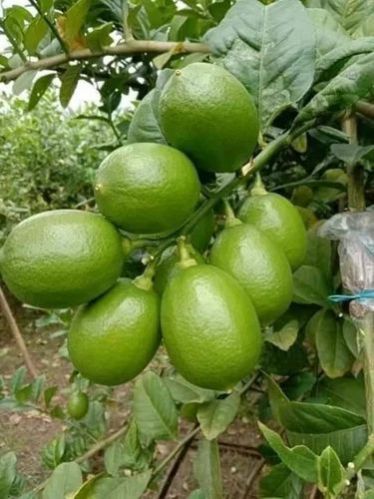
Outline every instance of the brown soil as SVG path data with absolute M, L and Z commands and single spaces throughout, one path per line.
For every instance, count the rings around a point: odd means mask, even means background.
M 41 449 L 64 429 L 64 421 L 52 418 L 35 410 L 19 412 L 13 412 L 0 409 L 0 454 L 10 450 L 17 454 L 18 462 L 18 469 L 26 478 L 29 486 L 34 486 L 44 480 L 51 472 L 41 464 Z M 257 498 L 256 485 L 246 492 L 246 482 L 260 462 L 259 458 L 254 449 L 259 443 L 259 436 L 250 413 L 250 409 L 246 409 L 236 421 L 220 439 L 220 450 L 222 474 L 225 493 L 225 497 L 231 499 Z M 22 308 L 12 303 L 31 356 L 39 373 L 46 376 L 46 386 L 58 385 L 58 392 L 54 400 L 64 406 L 65 398 L 69 384 L 69 377 L 72 371 L 70 363 L 60 356 L 58 351 L 64 341 L 64 335 L 56 337 L 53 333 L 61 326 L 36 327 L 35 322 L 39 315 L 34 311 Z M 185 499 L 198 486 L 193 476 L 192 466 L 198 443 L 194 440 L 178 471 L 166 496 L 170 499 Z M 0 373 L 7 381 L 17 368 L 23 365 L 22 358 L 4 320 L 0 317 Z M 131 384 L 114 389 L 108 412 L 109 427 L 116 431 L 130 413 Z M 157 457 L 163 459 L 176 443 L 170 442 L 159 443 L 157 450 Z M 181 422 L 181 435 L 192 429 L 194 425 Z M 94 467 L 101 469 L 101 457 L 96 455 Z M 153 499 L 158 497 L 158 492 L 148 492 L 145 497 Z M 156 361 L 158 368 L 164 361 L 165 357 L 161 355 Z M 160 480 L 161 485 L 165 477 Z

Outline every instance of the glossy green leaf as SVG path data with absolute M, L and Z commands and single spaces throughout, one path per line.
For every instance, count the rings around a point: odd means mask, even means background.
M 345 471 L 341 463 L 339 458 L 333 448 L 329 446 L 322 453 L 319 457 L 318 461 L 319 469 L 319 480 L 322 490 L 326 490 L 333 494 L 337 485 L 343 480 L 345 475 Z
M 350 38 L 348 34 L 335 18 L 327 10 L 320 8 L 309 8 L 307 11 L 313 23 L 316 39 L 316 54 L 317 58 L 316 63 L 316 68 L 318 68 L 321 60 L 335 49 L 336 49 L 350 42 Z
M 328 297 L 331 293 L 328 284 L 324 275 L 320 269 L 311 265 L 304 265 L 299 267 L 293 275 L 294 281 L 294 302 L 301 304 L 313 304 L 321 306 L 325 306 L 329 304 Z
M 8 452 L 0 457 L 0 497 L 7 498 L 11 489 L 14 480 L 16 476 L 16 466 L 17 460 L 16 456 L 14 452 Z
M 276 452 L 283 463 L 298 476 L 305 481 L 314 483 L 317 482 L 318 476 L 317 470 L 318 462 L 318 456 L 305 446 L 299 445 L 289 449 L 284 443 L 281 437 L 275 432 L 271 430 L 259 421 L 259 427 L 269 445 Z
M 168 389 L 162 379 L 154 373 L 149 371 L 139 377 L 135 384 L 133 405 L 135 421 L 140 435 L 143 441 L 148 443 L 156 439 L 172 439 L 176 437 L 177 431 L 177 411 L 173 400 Z
M 65 499 L 67 495 L 78 490 L 82 483 L 82 474 L 79 465 L 73 461 L 69 463 L 62 463 L 55 469 L 47 481 L 47 482 L 42 493 L 42 499 Z
M 265 336 L 265 340 L 271 343 L 276 346 L 280 349 L 284 351 L 288 351 L 295 342 L 297 338 L 299 329 L 299 322 L 295 319 L 291 319 L 291 320 L 282 325 L 280 328 L 275 328 L 269 332 Z
M 34 55 L 36 52 L 40 43 L 46 35 L 49 29 L 47 24 L 43 18 L 37 15 L 30 24 L 25 32 L 24 37 L 24 45 L 26 49 L 30 55 Z
M 330 310 L 322 310 L 317 313 L 313 321 L 313 329 L 312 333 L 315 338 L 315 342 L 321 367 L 330 378 L 334 378 L 341 377 L 351 369 L 354 361 L 354 358 L 345 341 L 342 330 L 342 321 Z
M 177 402 L 185 404 L 188 403 L 201 403 L 213 400 L 217 393 L 213 390 L 205 389 L 192 384 L 179 375 L 178 376 L 163 379 L 168 388 L 174 400 Z
M 83 26 L 88 12 L 91 4 L 91 0 L 78 0 L 65 12 L 64 34 L 64 38 L 68 44 L 71 44 L 74 40 L 80 33 L 81 29 Z
M 209 440 L 203 439 L 199 442 L 198 451 L 194 463 L 194 474 L 204 495 L 205 499 L 223 499 L 223 493 L 221 475 L 219 450 L 217 440 Z
M 371 89 L 374 77 L 374 53 L 361 55 L 356 57 L 354 62 L 348 66 L 334 78 L 318 93 L 314 96 L 311 100 L 300 112 L 293 125 L 298 126 L 303 123 L 312 123 L 320 116 L 328 113 L 340 111 L 347 108 L 352 105 L 361 98 L 366 96 Z
M 236 391 L 229 396 L 223 399 L 218 399 L 202 404 L 199 408 L 197 414 L 197 418 L 200 424 L 204 436 L 209 440 L 215 439 L 219 435 L 224 432 L 236 417 L 240 403 L 240 396 Z
M 271 468 L 270 472 L 261 479 L 260 484 L 260 497 L 263 499 L 300 499 L 303 486 L 301 479 L 291 471 L 288 467 L 283 464 L 277 464 Z
M 51 84 L 55 76 L 55 73 L 50 73 L 39 78 L 34 84 L 29 98 L 28 109 L 30 111 L 35 107 L 46 91 Z
M 61 78 L 61 84 L 59 96 L 61 105 L 64 107 L 67 107 L 73 95 L 78 83 L 81 71 L 81 67 L 80 63 L 75 65 L 69 65 L 63 74 Z
M 143 142 L 153 142 L 165 144 L 166 142 L 160 127 L 157 116 L 157 109 L 154 100 L 155 90 L 151 90 L 138 105 L 131 122 L 128 131 L 128 143 Z
M 86 36 L 86 42 L 91 51 L 95 52 L 99 52 L 106 46 L 110 46 L 113 41 L 112 37 L 110 35 L 113 30 L 113 23 L 105 23 L 96 28 L 89 32 Z
M 263 128 L 269 125 L 282 110 L 300 100 L 312 85 L 314 70 L 314 54 L 315 44 L 313 27 L 306 10 L 298 0 L 282 0 L 266 5 L 256 0 L 239 0 L 233 5 L 219 25 L 207 33 L 205 40 L 212 49 L 214 54 L 224 66 L 240 80 L 255 98 Z

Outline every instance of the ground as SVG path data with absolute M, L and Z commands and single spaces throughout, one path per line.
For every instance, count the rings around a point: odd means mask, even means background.
M 0 410 L 0 454 L 13 449 L 17 454 L 19 471 L 25 475 L 30 486 L 34 486 L 47 477 L 51 471 L 42 466 L 40 455 L 42 448 L 64 428 L 64 422 L 36 411 L 20 412 L 12 412 Z M 248 411 L 241 413 L 237 420 L 220 439 L 221 463 L 225 495 L 226 499 L 257 498 L 256 485 L 248 491 L 246 484 L 261 462 L 255 448 L 259 442 L 259 436 L 250 413 L 250 405 Z M 36 327 L 35 323 L 40 314 L 23 308 L 12 300 L 11 305 L 19 323 L 32 359 L 39 373 L 47 377 L 47 386 L 57 385 L 59 389 L 56 401 L 64 405 L 71 372 L 71 364 L 59 354 L 59 349 L 64 341 L 64 335 L 56 335 L 56 326 Z M 178 471 L 166 496 L 170 499 L 178 499 L 187 498 L 190 492 L 197 487 L 192 470 L 192 465 L 198 442 L 194 440 Z M 4 319 L 0 317 L 0 373 L 5 379 L 9 379 L 14 371 L 23 364 L 22 358 Z M 110 404 L 111 410 L 107 412 L 109 418 L 109 427 L 113 430 L 117 430 L 130 413 L 131 395 L 131 383 L 114 389 L 113 400 Z M 164 458 L 176 443 L 170 442 L 159 443 L 157 450 L 158 458 Z M 181 422 L 181 434 L 191 430 L 194 425 Z M 95 468 L 101 468 L 101 454 L 95 457 Z M 158 497 L 158 492 L 148 492 L 146 498 L 154 499 Z

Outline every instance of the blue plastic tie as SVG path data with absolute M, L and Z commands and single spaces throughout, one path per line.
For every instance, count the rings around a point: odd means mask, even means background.
M 331 301 L 335 303 L 346 302 L 346 301 L 357 300 L 374 299 L 374 289 L 370 289 L 372 290 L 365 290 L 357 294 L 351 295 L 347 295 L 343 294 L 339 295 L 331 295 L 327 298 Z

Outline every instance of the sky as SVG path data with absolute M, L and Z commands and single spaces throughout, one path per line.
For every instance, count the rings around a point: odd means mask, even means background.
M 78 85 L 74 94 L 69 104 L 68 109 L 74 111 L 78 111 L 86 103 L 100 103 L 100 94 L 93 86 L 88 83 L 83 81 L 79 81 Z M 27 6 L 28 4 L 27 0 L 0 0 L 0 4 L 2 8 L 7 8 L 16 5 Z M 0 84 L 0 91 L 5 91 L 7 94 L 12 92 L 11 88 L 13 84 Z M 0 34 L 0 54 L 8 44 L 6 40 Z M 26 91 L 20 95 L 27 95 Z

